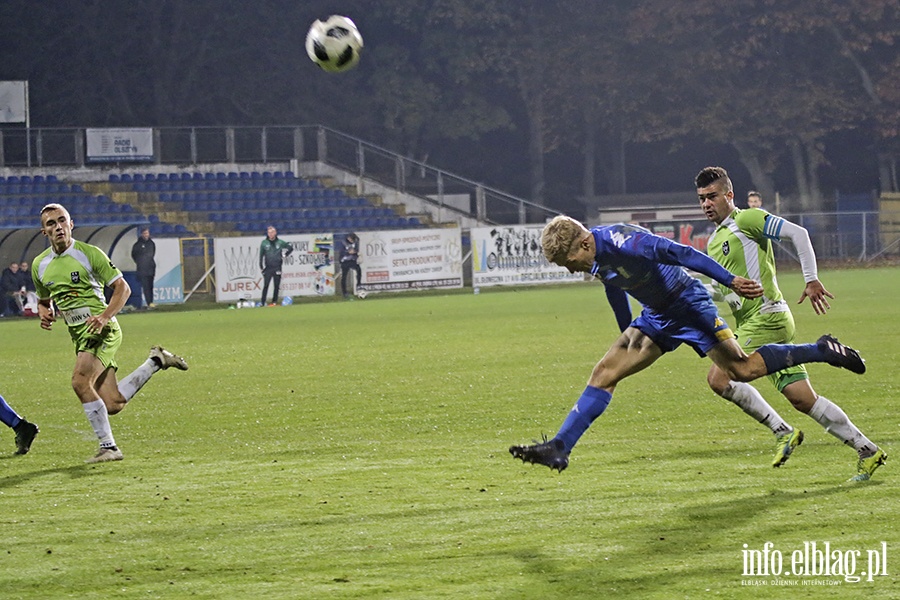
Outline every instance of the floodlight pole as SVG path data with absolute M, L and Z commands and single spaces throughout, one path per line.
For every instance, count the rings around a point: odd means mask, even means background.
M 29 87 L 29 82 L 26 80 L 24 85 L 25 99 L 26 142 L 27 160 L 27 166 L 31 168 L 31 145 L 30 130 Z

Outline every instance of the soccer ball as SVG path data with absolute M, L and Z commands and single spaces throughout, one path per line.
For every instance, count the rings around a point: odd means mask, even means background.
M 367 292 L 363 287 L 362 289 L 361 287 L 357 289 L 356 294 L 359 299 L 365 299 L 367 296 Z
M 353 68 L 358 62 L 363 44 L 363 40 L 357 28 L 351 19 L 337 15 L 333 15 L 324 21 L 316 20 L 309 28 L 306 39 L 306 50 L 311 60 L 317 64 L 324 70 L 330 72 L 341 72 Z

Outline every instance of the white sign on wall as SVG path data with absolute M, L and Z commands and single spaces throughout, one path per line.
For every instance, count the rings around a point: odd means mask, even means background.
M 360 241 L 360 265 L 362 273 L 361 285 L 368 291 L 395 291 L 413 289 L 448 288 L 459 288 L 463 287 L 461 233 L 459 228 L 426 229 L 364 232 L 359 233 Z
M 0 81 L 0 123 L 27 123 L 28 119 L 28 102 L 27 95 L 28 85 L 27 81 Z
M 572 281 L 584 281 L 584 275 L 580 273 L 569 273 L 567 269 L 548 262 L 543 254 L 540 241 L 543 225 L 525 226 L 518 225 L 471 229 L 473 277 L 472 285 L 479 287 L 501 285 L 526 285 Z
M 279 298 L 301 296 L 334 295 L 334 276 L 333 233 L 323 234 L 301 234 L 278 236 L 293 247 L 292 253 L 284 258 L 279 294 Z M 260 247 L 265 235 L 256 237 L 216 238 L 215 243 L 216 302 L 235 302 L 239 300 L 261 301 L 263 281 L 260 265 Z M 267 295 L 271 299 L 271 283 Z
M 159 304 L 175 304 L 184 302 L 181 250 L 179 238 L 158 238 L 154 240 L 156 247 L 156 252 L 155 256 L 156 268 L 154 283 L 154 303 Z
M 94 162 L 125 162 L 148 161 L 153 160 L 153 128 L 95 129 L 88 128 L 86 132 L 87 160 Z

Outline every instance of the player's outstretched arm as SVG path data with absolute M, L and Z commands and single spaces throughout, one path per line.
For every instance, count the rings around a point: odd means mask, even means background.
M 817 315 L 825 314 L 831 307 L 826 298 L 834 299 L 834 295 L 824 288 L 820 281 L 816 279 L 808 282 L 797 304 L 802 304 L 804 299 L 808 297 L 813 308 Z

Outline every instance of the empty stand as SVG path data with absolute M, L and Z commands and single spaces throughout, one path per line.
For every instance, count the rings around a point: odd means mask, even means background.
M 136 191 L 143 202 L 159 202 L 175 211 L 184 211 L 192 222 L 208 222 L 219 232 L 262 233 L 269 224 L 274 224 L 283 233 L 335 232 L 384 228 L 423 227 L 418 218 L 401 216 L 389 207 L 376 206 L 365 198 L 348 195 L 343 189 L 327 187 L 317 180 L 294 177 L 292 172 L 229 171 L 199 173 L 139 174 L 110 176 L 110 182 L 119 188 Z

